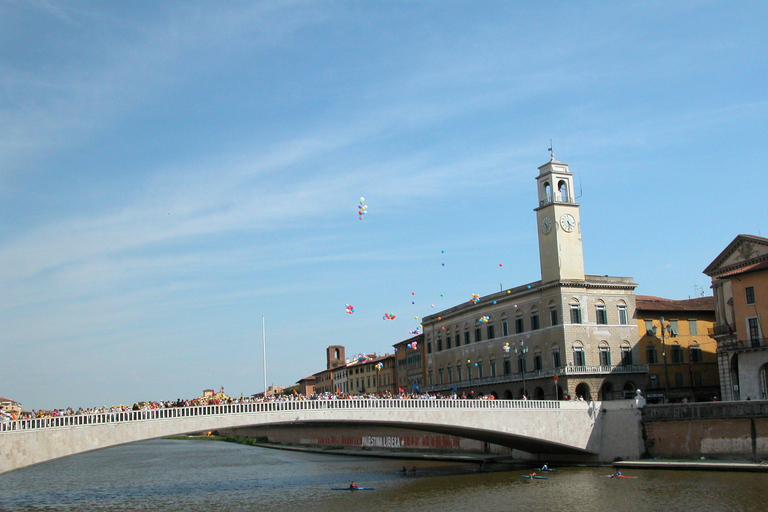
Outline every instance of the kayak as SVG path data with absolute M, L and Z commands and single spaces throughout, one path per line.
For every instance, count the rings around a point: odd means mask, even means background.
M 530 475 L 521 475 L 522 478 L 535 479 L 548 479 L 548 477 L 542 476 L 537 476 L 539 475 L 534 476 Z
M 330 490 L 347 490 L 351 491 L 362 490 L 374 490 L 374 488 L 372 487 L 344 487 L 342 488 L 333 488 Z
M 540 471 L 555 472 L 556 470 L 557 469 L 547 468 L 535 468 L 536 471 Z
M 636 476 L 620 475 L 615 475 L 611 474 L 613 475 L 600 475 L 601 477 L 614 478 L 637 478 Z

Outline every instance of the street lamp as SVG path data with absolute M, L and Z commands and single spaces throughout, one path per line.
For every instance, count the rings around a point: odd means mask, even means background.
M 662 347 L 662 352 L 664 369 L 665 377 L 665 401 L 669 401 L 669 381 L 666 350 L 665 335 L 664 317 L 660 317 L 660 324 Z M 669 334 L 674 336 L 673 331 L 670 324 L 666 329 Z
M 525 347 L 523 340 L 519 340 L 519 347 L 515 347 L 514 350 L 518 358 L 519 363 L 522 377 L 523 385 L 523 395 L 527 397 L 527 392 L 525 378 L 525 358 L 528 351 L 528 347 Z

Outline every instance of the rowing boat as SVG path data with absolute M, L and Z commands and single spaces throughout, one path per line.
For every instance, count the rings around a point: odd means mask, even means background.
M 622 475 L 618 475 L 612 474 L 610 475 L 600 475 L 601 477 L 614 478 L 639 478 L 635 476 Z
M 555 472 L 556 470 L 557 469 L 547 468 L 535 468 L 536 471 L 540 471 Z
M 522 478 L 533 479 L 548 479 L 548 477 L 535 475 L 534 476 L 530 475 L 521 475 Z
M 344 487 L 342 488 L 333 488 L 330 490 L 347 490 L 351 491 L 362 490 L 374 490 L 374 488 L 372 487 Z

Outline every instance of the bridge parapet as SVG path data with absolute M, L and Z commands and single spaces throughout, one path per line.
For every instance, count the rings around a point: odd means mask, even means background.
M 291 425 L 313 425 L 332 429 L 339 425 L 374 425 L 382 427 L 413 429 L 459 436 L 515 448 L 530 453 L 566 454 L 593 457 L 600 453 L 602 424 L 606 403 L 570 401 L 429 399 L 339 399 L 335 400 L 306 400 L 210 405 L 135 411 L 125 411 L 20 420 L 0 424 L 0 473 L 62 457 L 117 445 L 181 434 L 250 426 Z M 630 407 L 634 402 L 628 401 L 623 407 Z
M 322 400 L 297 400 L 176 407 L 134 411 L 123 411 L 92 413 L 40 418 L 14 420 L 9 422 L 0 423 L 0 433 L 21 430 L 40 429 L 153 420 L 253 413 L 299 411 L 379 409 L 560 409 L 560 401 L 510 400 L 417 399 L 324 399 Z

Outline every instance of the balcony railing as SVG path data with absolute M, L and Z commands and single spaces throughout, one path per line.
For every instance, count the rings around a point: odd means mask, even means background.
M 719 325 L 708 329 L 708 335 L 711 337 L 725 336 L 729 335 L 732 336 L 736 336 L 737 334 L 736 330 L 732 327 L 728 325 Z
M 511 383 L 548 378 L 554 378 L 555 373 L 559 376 L 597 375 L 641 373 L 648 373 L 648 365 L 613 365 L 599 366 L 567 366 L 526 372 L 524 376 L 520 373 L 489 377 L 466 379 L 449 383 L 436 384 L 422 387 L 422 391 L 434 392 L 463 388 L 507 383 Z
M 750 340 L 741 340 L 737 339 L 727 340 L 722 340 L 718 341 L 718 350 L 731 351 L 745 351 L 768 347 L 768 338 L 755 338 Z

